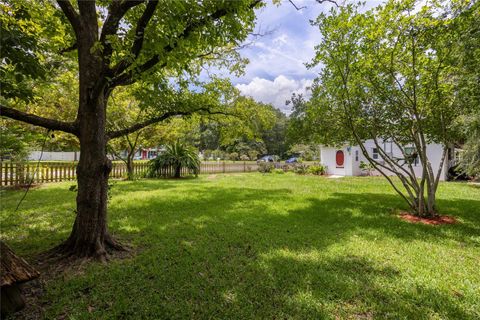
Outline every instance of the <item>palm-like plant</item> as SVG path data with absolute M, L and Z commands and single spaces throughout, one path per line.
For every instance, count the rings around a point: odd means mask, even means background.
M 177 142 L 166 146 L 165 151 L 149 162 L 149 170 L 148 175 L 151 177 L 156 177 L 165 175 L 169 170 L 169 168 L 173 168 L 173 178 L 180 178 L 182 168 L 187 168 L 189 172 L 197 176 L 200 169 L 200 160 L 196 151 L 193 147 L 184 144 L 177 141 Z

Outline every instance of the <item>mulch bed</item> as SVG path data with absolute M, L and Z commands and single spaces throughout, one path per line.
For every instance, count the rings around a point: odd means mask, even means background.
M 400 219 L 412 223 L 420 223 L 428 225 L 438 225 L 449 224 L 453 224 L 457 223 L 457 221 L 454 217 L 448 216 L 439 216 L 432 218 L 426 218 L 415 216 L 411 214 L 404 212 L 399 214 Z

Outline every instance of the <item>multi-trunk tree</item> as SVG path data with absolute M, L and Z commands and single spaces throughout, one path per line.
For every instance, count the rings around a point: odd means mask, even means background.
M 457 133 L 454 123 L 456 118 L 472 106 L 458 104 L 456 98 L 458 93 L 455 84 L 458 70 L 450 63 L 452 48 L 456 47 L 456 36 L 451 24 L 455 17 L 441 14 L 446 9 L 436 2 L 424 6 L 418 1 L 400 1 L 392 0 L 379 7 L 365 13 L 359 13 L 355 5 L 333 10 L 331 15 L 321 15 L 315 23 L 322 34 L 322 42 L 316 47 L 317 53 L 312 65 L 323 64 L 323 69 L 315 82 L 312 99 L 306 104 L 298 104 L 302 108 L 296 114 L 307 121 L 305 127 L 313 130 L 318 141 L 327 144 L 341 144 L 349 142 L 359 145 L 364 155 L 375 169 L 381 173 L 408 204 L 412 212 L 420 216 L 436 216 L 437 210 L 435 197 L 443 164 L 446 158 L 447 146 L 456 141 Z M 444 147 L 439 169 L 434 171 L 427 153 L 427 145 L 432 142 L 441 143 Z M 374 159 L 362 143 L 371 138 L 377 147 L 381 159 Z M 402 156 L 395 157 L 382 147 L 386 140 L 401 152 Z M 423 172 L 418 176 L 412 166 L 417 156 Z M 399 179 L 392 179 L 392 174 Z
M 12 27 L 21 19 L 27 22 L 18 29 L 19 49 L 23 46 L 26 50 L 11 50 L 4 59 L 9 65 L 1 70 L 8 75 L 21 73 L 19 63 L 32 55 L 42 53 L 33 58 L 32 67 L 40 57 L 54 68 L 61 60 L 58 53 L 62 52 L 78 62 L 78 106 L 74 121 L 63 121 L 25 112 L 17 104 L 19 96 L 15 93 L 17 80 L 26 91 L 29 85 L 14 75 L 8 77 L 11 86 L 4 92 L 0 111 L 2 116 L 21 121 L 52 130 L 69 133 L 79 138 L 81 155 L 77 168 L 78 185 L 76 217 L 70 237 L 57 249 L 61 254 L 105 259 L 108 251 L 123 248 L 107 232 L 107 182 L 112 162 L 105 156 L 108 140 L 132 133 L 145 127 L 173 116 L 212 110 L 199 104 L 175 103 L 170 105 L 161 100 L 157 110 L 153 109 L 148 120 L 134 124 L 130 127 L 112 131 L 107 131 L 107 106 L 112 93 L 117 87 L 139 83 L 144 90 L 145 98 L 153 102 L 152 96 L 158 95 L 157 101 L 165 98 L 164 90 L 172 90 L 172 79 L 184 79 L 199 73 L 204 64 L 217 62 L 238 71 L 238 57 L 234 48 L 247 37 L 253 27 L 255 16 L 254 9 L 261 5 L 260 0 L 217 1 L 157 1 L 153 0 L 123 1 L 79 1 L 74 4 L 68 0 L 58 0 L 54 3 L 21 0 L 2 2 L 2 9 Z M 27 81 L 46 81 L 42 74 L 30 73 Z M 58 38 L 65 42 L 70 39 L 71 43 L 62 50 L 56 46 Z M 179 90 L 188 86 L 183 82 L 173 88 Z M 51 20 L 51 22 L 37 24 L 37 20 Z M 35 43 L 36 37 L 44 37 L 39 44 Z M 26 43 L 21 42 L 24 35 L 28 35 Z M 229 59 L 216 59 L 229 54 Z M 50 41 L 50 47 L 43 46 Z

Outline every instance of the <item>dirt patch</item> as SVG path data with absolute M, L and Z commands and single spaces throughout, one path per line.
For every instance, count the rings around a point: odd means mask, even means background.
M 212 174 L 210 175 L 205 179 L 209 180 L 212 180 L 217 178 L 217 175 L 216 174 Z
M 2 189 L 11 190 L 21 190 L 25 191 L 27 188 L 31 189 L 35 189 L 40 187 L 42 185 L 37 183 L 36 184 L 32 184 L 29 188 L 28 184 L 10 185 L 8 185 L 2 186 Z
M 453 224 L 457 223 L 457 221 L 454 217 L 448 216 L 440 216 L 432 218 L 426 218 L 420 217 L 404 212 L 399 214 L 400 219 L 412 223 L 420 223 L 428 225 L 438 225 L 449 224 Z
M 468 182 L 467 185 L 468 185 L 475 188 L 480 188 L 480 182 Z
M 25 308 L 12 315 L 13 319 L 26 320 L 30 320 L 43 319 L 45 311 L 51 303 L 45 299 L 46 287 L 53 281 L 59 278 L 69 279 L 84 275 L 86 269 L 90 264 L 97 263 L 102 263 L 91 259 L 84 259 L 58 260 L 49 256 L 47 251 L 30 257 L 28 259 L 32 266 L 36 268 L 40 273 L 40 277 L 34 280 L 28 282 L 21 285 L 22 292 L 25 298 L 26 304 Z M 108 261 L 131 259 L 141 252 L 143 248 L 127 246 L 128 251 L 116 251 L 109 254 Z M 81 290 L 80 294 L 88 294 L 91 288 L 85 288 Z M 69 317 L 65 314 L 65 318 L 58 319 L 65 319 Z

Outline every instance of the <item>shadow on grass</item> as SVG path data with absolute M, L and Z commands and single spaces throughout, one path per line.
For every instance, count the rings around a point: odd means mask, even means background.
M 458 225 L 436 227 L 404 223 L 392 215 L 392 210 L 405 206 L 395 195 L 371 193 L 331 193 L 324 197 L 299 197 L 287 188 L 272 189 L 227 187 L 191 180 L 157 182 L 148 180 L 141 183 L 123 183 L 114 189 L 110 212 L 110 225 L 112 232 L 145 249 L 133 260 L 113 262 L 107 268 L 93 264 L 84 276 L 66 277 L 53 284 L 44 299 L 56 302 L 47 312 L 46 317 L 57 317 L 63 313 L 73 317 L 154 319 L 159 318 L 334 318 L 428 318 L 435 314 L 442 318 L 463 319 L 476 318 L 476 311 L 459 307 L 460 298 L 424 285 L 396 285 L 403 279 L 399 269 L 359 256 L 342 252 L 334 257 L 325 254 L 331 246 L 341 244 L 359 233 L 363 238 L 383 236 L 406 241 L 419 239 L 435 242 L 450 240 L 468 242 L 472 235 L 479 235 L 479 200 L 438 200 L 442 210 L 466 222 Z M 14 244 L 27 251 L 53 236 L 49 224 L 57 224 L 55 239 L 68 235 L 73 217 L 58 221 L 64 209 L 72 205 L 71 193 L 56 189 L 38 190 L 40 200 L 26 208 L 32 212 L 28 219 L 37 219 L 22 239 L 12 239 Z M 42 224 L 33 213 L 47 211 L 52 201 L 65 196 L 70 200 L 55 209 L 52 222 Z

